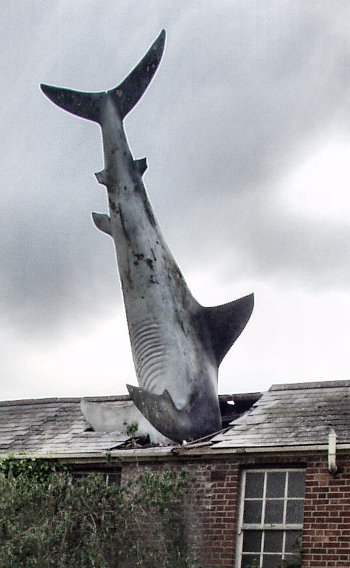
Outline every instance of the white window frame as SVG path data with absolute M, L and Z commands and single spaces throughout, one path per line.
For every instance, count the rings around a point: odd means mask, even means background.
M 270 472 L 275 473 L 280 472 L 284 473 L 295 472 L 301 472 L 305 473 L 305 469 L 301 468 L 287 468 L 247 468 L 242 470 L 241 477 L 240 502 L 239 508 L 238 525 L 236 553 L 236 559 L 235 568 L 241 568 L 244 530 L 253 530 L 262 531 L 262 538 L 260 554 L 260 567 L 262 564 L 264 545 L 264 538 L 266 533 L 273 530 L 279 530 L 284 532 L 283 541 L 283 556 L 285 551 L 285 545 L 286 535 L 288 530 L 295 531 L 303 531 L 303 523 L 290 524 L 285 522 L 286 508 L 284 506 L 284 521 L 280 524 L 275 523 L 267 524 L 263 523 L 265 508 L 267 500 L 266 497 L 267 475 Z M 260 524 L 244 524 L 243 519 L 246 484 L 246 473 L 264 473 L 264 485 L 262 501 L 262 516 Z M 285 486 L 285 493 L 282 501 L 287 501 L 289 474 Z M 301 497 L 288 497 L 288 500 L 300 500 Z M 305 495 L 302 497 L 305 499 Z M 266 551 L 264 554 L 267 555 Z

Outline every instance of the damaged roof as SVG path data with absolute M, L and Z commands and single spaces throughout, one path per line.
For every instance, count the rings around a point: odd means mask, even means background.
M 81 398 L 53 398 L 51 399 L 40 399 L 0 402 L 0 455 L 16 454 L 26 452 L 37 455 L 67 456 L 86 455 L 93 455 L 105 453 L 124 444 L 130 437 L 123 433 L 115 432 L 111 433 L 99 432 L 94 432 L 84 418 L 80 408 Z M 102 397 L 88 399 L 92 401 L 114 402 L 127 397 Z
M 321 445 L 328 443 L 328 438 L 331 428 L 335 430 L 338 443 L 350 443 L 350 381 L 330 381 L 328 382 L 317 382 L 274 385 L 243 415 L 232 422 L 230 429 L 213 437 L 214 448 L 245 448 Z
M 90 425 L 85 419 L 81 410 L 81 404 L 82 400 L 101 404 L 115 408 L 116 403 L 131 401 L 131 397 L 127 395 L 116 396 L 77 398 L 59 398 L 6 401 L 0 402 L 0 455 L 28 453 L 32 455 L 67 458 L 90 457 L 100 457 L 114 450 L 122 449 L 131 441 L 132 436 L 120 431 L 110 432 L 103 432 L 93 431 Z M 219 398 L 223 421 L 226 427 L 235 418 L 247 410 L 259 397 L 261 393 L 253 393 L 249 395 L 220 395 Z
M 73 459 L 99 458 L 109 453 L 113 455 L 130 454 L 168 455 L 172 453 L 185 453 L 193 451 L 214 453 L 231 449 L 257 451 L 261 448 L 286 448 L 326 445 L 331 427 L 335 430 L 338 444 L 350 444 L 350 381 L 319 382 L 273 385 L 267 392 L 219 396 L 220 404 L 224 423 L 228 428 L 207 441 L 174 447 L 125 449 L 132 437 L 124 432 L 94 432 L 83 416 L 80 406 L 82 398 L 66 398 L 40 399 L 0 402 L 0 455 L 28 453 L 32 455 Z M 83 400 L 113 405 L 117 402 L 130 400 L 129 395 L 104 397 L 89 397 Z

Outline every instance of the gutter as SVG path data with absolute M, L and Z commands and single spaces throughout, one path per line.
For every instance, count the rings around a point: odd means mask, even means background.
M 104 463 L 108 460 L 112 459 L 117 459 L 123 461 L 155 461 L 162 460 L 190 458 L 198 458 L 213 459 L 235 455 L 239 456 L 246 455 L 274 454 L 324 452 L 328 455 L 328 443 L 322 444 L 310 445 L 250 447 L 220 448 L 210 447 L 206 444 L 192 448 L 187 446 L 174 446 L 158 447 L 143 449 L 113 450 L 100 453 L 90 453 L 62 454 L 63 453 L 17 454 L 12 453 L 8 455 L 15 459 L 31 459 L 36 458 L 61 460 L 65 462 L 84 463 L 88 462 L 93 463 Z M 350 452 L 350 443 L 345 443 L 341 444 L 337 444 L 337 454 L 341 453 Z
M 209 452 L 204 449 L 202 450 L 195 448 L 192 451 L 189 447 L 187 451 L 181 447 L 173 449 L 173 453 L 179 455 L 179 454 L 184 455 L 187 453 L 190 455 L 204 455 L 207 457 L 216 455 L 220 456 L 227 455 L 264 454 L 273 453 L 277 454 L 282 453 L 307 452 L 324 452 L 328 453 L 329 446 L 327 442 L 323 444 L 297 445 L 279 446 L 264 446 L 236 447 L 233 448 L 227 447 L 216 448 L 215 446 L 211 448 Z M 344 443 L 342 444 L 337 444 L 337 452 L 350 452 L 350 443 Z

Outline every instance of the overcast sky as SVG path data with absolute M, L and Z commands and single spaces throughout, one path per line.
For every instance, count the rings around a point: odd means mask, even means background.
M 144 180 L 155 214 L 194 296 L 205 306 L 223 303 L 254 291 L 256 303 L 251 320 L 223 362 L 219 372 L 219 393 L 262 391 L 274 383 L 350 379 L 350 3 L 346 0 L 221 0 L 217 2 L 202 0 L 2 0 L 0 4 L 1 138 L 0 166 L 1 210 L 0 237 L 0 351 L 1 373 L 0 399 L 124 394 L 126 381 L 136 384 L 112 240 L 96 230 L 91 220 L 91 211 L 107 212 L 105 190 L 92 175 L 103 167 L 100 128 L 56 108 L 39 90 L 40 82 L 88 91 L 108 90 L 119 83 L 141 58 L 164 26 L 168 32 L 165 52 L 158 71 L 146 93 L 124 122 L 134 158 L 148 157 L 148 168 Z

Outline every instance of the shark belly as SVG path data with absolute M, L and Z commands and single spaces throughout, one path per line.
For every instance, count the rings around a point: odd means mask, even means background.
M 203 368 L 203 382 L 199 385 L 202 389 L 206 380 L 210 383 L 205 387 L 217 395 L 217 376 L 215 365 L 210 364 L 210 354 L 204 353 L 198 347 L 198 340 L 191 321 L 199 305 L 193 298 L 190 293 L 180 271 L 166 246 L 156 221 L 150 222 L 145 203 L 146 196 L 139 191 L 135 191 L 130 180 L 131 191 L 118 191 L 120 198 L 111 209 L 112 233 L 114 239 L 134 362 L 138 381 L 141 387 L 150 392 L 158 394 L 168 391 L 177 409 L 181 409 L 187 405 L 196 387 L 196 377 L 200 368 Z

